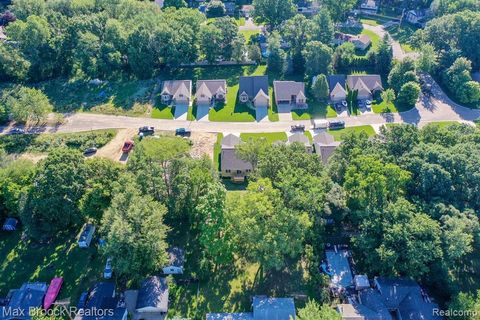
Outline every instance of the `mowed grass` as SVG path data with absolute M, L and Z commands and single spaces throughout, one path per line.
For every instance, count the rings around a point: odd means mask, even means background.
M 375 131 L 372 126 L 368 125 L 364 125 L 362 126 L 348 127 L 343 129 L 337 130 L 330 130 L 329 128 L 328 133 L 330 134 L 334 137 L 336 141 L 340 141 L 343 140 L 344 135 L 353 132 L 357 133 L 364 132 L 370 137 L 375 135 Z
M 155 79 L 145 80 L 133 80 L 105 81 L 98 84 L 94 84 L 87 81 L 70 81 L 60 78 L 39 83 L 35 86 L 45 93 L 54 107 L 54 111 L 61 112 L 88 111 L 99 113 L 119 115 L 139 116 L 147 114 L 151 106 L 150 100 L 155 84 Z
M 49 283 L 53 277 L 60 276 L 64 278 L 64 283 L 60 292 L 59 299 L 70 298 L 71 304 L 75 306 L 82 291 L 87 290 L 96 280 L 101 278 L 103 270 L 104 260 L 98 252 L 93 240 L 90 248 L 82 249 L 77 246 L 75 237 L 59 238 L 45 244 L 39 244 L 29 241 L 21 241 L 21 231 L 0 233 L 0 272 L 2 276 L 0 280 L 0 295 L 5 297 L 9 290 L 18 288 L 25 282 L 39 281 Z
M 158 104 L 156 103 L 154 108 L 152 108 L 151 115 L 152 118 L 161 119 L 173 119 L 174 117 L 174 111 L 172 107 L 167 105 L 162 104 Z
M 272 143 L 276 142 L 277 141 L 287 141 L 287 136 L 286 132 L 274 132 L 272 133 L 242 133 L 241 132 L 240 137 L 243 141 L 247 141 L 251 139 L 255 140 L 262 139 L 266 139 L 267 142 Z
M 394 26 L 387 29 L 387 30 L 393 39 L 398 41 L 400 44 L 403 50 L 408 53 L 414 51 L 412 47 L 411 40 L 413 35 L 418 29 L 418 28 L 409 24 L 405 22 L 401 24 L 403 25 L 398 26 Z
M 361 31 L 361 35 L 362 34 L 369 36 L 371 40 L 371 46 L 370 50 L 376 50 L 378 47 L 381 40 L 379 36 L 374 32 L 366 29 L 364 29 Z
M 324 118 L 332 118 L 337 116 L 335 109 L 329 104 L 321 102 L 315 101 L 311 98 L 308 102 L 308 109 L 304 110 L 292 110 L 292 120 L 304 120 Z
M 245 39 L 245 43 L 248 44 L 250 43 L 251 39 L 251 37 L 258 35 L 261 32 L 258 30 L 240 30 L 239 32 L 243 35 Z

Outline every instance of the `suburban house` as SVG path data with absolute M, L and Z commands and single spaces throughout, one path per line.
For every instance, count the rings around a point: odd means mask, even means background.
M 164 274 L 183 274 L 184 262 L 185 258 L 184 257 L 184 250 L 180 248 L 176 247 L 173 247 L 167 250 L 169 258 L 169 263 L 168 265 L 163 267 L 162 269 Z
M 316 14 L 319 12 L 320 8 L 319 2 L 315 0 L 311 1 L 305 0 L 301 0 L 296 3 L 297 12 L 306 16 L 311 16 Z
M 403 18 L 408 22 L 416 26 L 420 27 L 424 27 L 430 15 L 430 13 L 426 10 L 410 10 L 405 13 Z
M 349 250 L 345 248 L 338 246 L 334 246 L 334 247 L 325 251 L 326 258 L 326 262 L 322 263 L 321 267 L 326 274 L 330 277 L 330 282 L 329 286 L 333 294 L 336 295 L 345 291 L 345 290 L 353 285 L 353 274 L 351 270 L 350 263 L 351 255 Z
M 273 84 L 275 97 L 275 101 L 278 106 L 284 105 L 289 106 L 293 109 L 304 109 L 309 107 L 306 102 L 305 87 L 304 82 L 286 81 L 274 81 Z
M 361 2 L 360 8 L 363 10 L 376 12 L 378 10 L 378 6 L 375 0 L 365 0 Z
M 254 6 L 252 5 L 242 5 L 242 6 L 239 11 L 241 16 L 248 18 L 252 15 L 252 13 L 254 10 Z
M 191 101 L 191 97 L 192 81 L 190 80 L 170 80 L 165 82 L 164 80 L 161 93 L 161 99 L 162 103 L 172 105 L 189 105 Z
M 168 304 L 169 292 L 167 280 L 166 278 L 161 278 L 157 276 L 153 276 L 143 281 L 139 290 L 129 290 L 125 291 L 125 302 L 127 310 L 132 316 L 133 320 L 147 319 L 150 320 L 161 320 L 165 319 L 168 309 Z
M 357 91 L 357 99 L 360 100 L 372 99 L 374 95 L 378 92 L 383 91 L 382 82 L 380 75 L 348 75 L 346 81 L 349 91 Z
M 302 132 L 296 132 L 288 137 L 287 141 L 287 145 L 288 144 L 298 143 L 303 145 L 308 153 L 312 153 L 313 152 L 313 148 L 308 137 Z
M 221 144 L 220 166 L 221 172 L 221 177 L 227 177 L 231 178 L 235 182 L 243 182 L 252 170 L 252 167 L 251 163 L 243 161 L 237 157 L 235 149 L 237 145 L 238 145 L 242 142 L 239 136 L 232 134 L 228 134 L 222 139 Z
M 321 132 L 313 137 L 313 143 L 315 151 L 325 165 L 328 161 L 328 160 L 335 150 L 340 144 L 340 141 L 335 141 L 334 137 L 326 132 Z
M 341 32 L 337 32 L 334 34 L 334 38 L 333 43 L 336 45 L 340 45 L 346 42 L 350 42 L 354 44 L 355 48 L 362 51 L 367 49 L 371 44 L 371 40 L 369 36 L 364 34 L 355 35 L 347 34 Z
M 266 107 L 268 108 L 270 99 L 269 100 L 268 89 L 269 88 L 268 81 L 268 76 L 242 76 L 239 80 L 239 98 L 240 102 L 245 103 L 251 103 L 255 108 Z
M 226 80 L 199 80 L 196 84 L 196 101 L 197 105 L 207 105 L 211 106 L 218 102 L 226 102 L 226 97 L 227 89 Z
M 210 313 L 206 315 L 206 320 L 294 320 L 296 316 L 295 306 L 293 298 L 271 298 L 263 296 L 255 296 L 253 299 L 252 306 L 253 312 L 235 313 Z
M 437 304 L 432 302 L 425 291 L 413 280 L 405 278 L 386 278 L 376 277 L 374 280 L 374 287 L 363 287 L 357 290 L 357 294 L 354 298 L 350 298 L 349 303 L 337 305 L 337 310 L 345 320 L 358 319 L 374 319 L 391 320 L 400 319 L 423 320 L 438 320 L 443 318 L 435 314 L 434 309 L 440 308 Z
M 82 312 L 78 312 L 75 317 L 75 320 L 95 320 L 100 318 L 103 320 L 127 320 L 127 309 L 122 304 L 116 296 L 115 284 L 111 282 L 101 282 L 95 284 L 89 291 L 84 305 L 79 305 L 79 309 L 83 309 Z M 95 316 L 95 313 L 100 314 L 100 312 L 104 315 L 103 317 Z
M 236 8 L 236 6 L 235 2 L 224 2 L 225 8 L 225 13 L 230 16 L 234 16 Z
M 18 289 L 14 289 L 9 292 L 6 301 L 8 301 L 6 305 L 0 306 L 0 318 L 5 320 L 14 319 L 31 319 L 32 317 L 30 311 L 36 308 L 42 308 L 44 296 L 45 296 L 48 286 L 46 283 L 34 282 L 36 283 L 25 283 Z
M 331 101 L 334 103 L 340 103 L 338 102 L 346 101 L 347 97 L 346 84 L 346 76 L 344 75 L 338 74 L 340 75 L 331 75 L 327 77 L 330 92 L 329 96 Z

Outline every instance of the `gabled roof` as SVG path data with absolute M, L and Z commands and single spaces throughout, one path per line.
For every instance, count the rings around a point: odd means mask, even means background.
M 294 300 L 291 298 L 275 298 L 261 297 L 257 296 L 253 298 L 253 318 L 256 320 L 286 320 L 295 319 L 296 314 Z
M 161 94 L 168 94 L 173 96 L 177 98 L 180 93 L 189 98 L 190 98 L 191 92 L 192 83 L 191 80 L 167 80 L 169 81 L 164 81 L 163 84 Z
M 379 85 L 382 86 L 382 81 L 380 75 L 348 75 L 346 81 L 349 88 L 355 88 L 357 85 L 357 81 L 361 80 L 368 90 L 372 91 L 376 89 Z
M 340 144 L 338 143 L 340 142 L 336 142 L 333 136 L 326 132 L 321 132 L 313 137 L 313 142 L 322 145 Z
M 232 134 L 228 134 L 222 139 L 221 144 L 222 149 L 231 149 L 235 147 L 237 145 L 241 143 L 241 140 L 239 136 Z
M 26 317 L 16 317 L 19 318 L 31 318 L 27 315 L 29 315 L 30 308 L 41 308 L 43 300 L 47 290 L 47 283 L 42 283 L 37 282 L 35 283 L 26 283 L 22 285 L 20 289 L 14 290 L 11 297 L 7 307 L 12 310 L 23 311 Z
M 333 96 L 346 96 L 347 94 L 347 92 L 342 85 L 338 82 L 337 82 L 334 88 L 331 90 L 330 95 Z
M 311 146 L 310 141 L 308 138 L 304 133 L 296 132 L 288 137 L 288 142 L 289 144 L 297 142 L 298 143 L 304 144 L 306 146 Z
M 290 100 L 292 95 L 298 96 L 301 95 L 306 96 L 304 95 L 305 91 L 305 85 L 303 82 L 287 81 L 274 81 L 273 84 L 275 96 L 276 101 L 277 100 Z
M 355 90 L 358 91 L 359 94 L 370 94 L 372 90 L 369 89 L 363 81 L 362 79 L 358 79 L 355 83 L 354 87 L 351 89 L 355 91 Z
M 153 308 L 157 309 L 162 312 L 168 312 L 168 299 L 169 293 L 168 286 L 166 278 L 161 278 L 157 276 L 153 276 L 144 280 L 140 288 L 137 299 L 137 309 L 148 308 Z
M 239 80 L 239 92 L 241 93 L 245 92 L 249 97 L 251 99 L 257 96 L 258 92 L 262 89 L 264 93 L 268 93 L 268 76 L 241 76 Z
M 115 292 L 115 284 L 111 282 L 99 282 L 94 285 L 89 294 L 85 309 L 94 309 L 92 308 L 100 309 L 104 308 L 104 301 L 108 301 L 107 299 L 113 297 Z
M 256 100 L 261 97 L 266 98 L 268 101 L 269 97 L 268 94 L 267 94 L 262 90 L 264 89 L 260 89 L 254 98 L 254 100 Z
M 327 78 L 329 86 L 330 93 L 332 93 L 333 89 L 337 86 L 338 83 L 345 91 L 346 85 L 346 75 L 340 74 L 336 74 L 338 75 L 331 75 Z
M 226 84 L 226 80 L 221 79 L 219 80 L 198 80 L 196 84 L 196 97 L 198 98 L 203 93 L 206 97 L 211 98 L 214 94 L 221 93 L 225 94 L 227 85 Z

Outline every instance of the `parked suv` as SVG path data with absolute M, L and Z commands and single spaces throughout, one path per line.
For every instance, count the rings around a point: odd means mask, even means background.
M 336 120 L 338 121 L 330 121 L 329 124 L 329 129 L 341 129 L 345 128 L 345 122 L 340 120 Z

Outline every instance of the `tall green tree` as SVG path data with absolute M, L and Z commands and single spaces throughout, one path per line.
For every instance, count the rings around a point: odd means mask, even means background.
M 317 303 L 317 302 L 313 300 L 309 300 L 305 306 L 305 307 L 299 309 L 297 319 L 300 320 L 338 320 L 342 319 L 341 315 L 331 307 L 327 305 L 321 305 Z
M 254 14 L 256 18 L 269 25 L 273 28 L 277 28 L 280 24 L 294 15 L 295 9 L 292 0 L 254 0 L 253 4 L 255 7 Z
M 377 72 L 383 75 L 385 75 L 390 72 L 393 60 L 393 50 L 390 43 L 390 39 L 387 33 L 379 44 L 378 48 L 375 54 L 375 67 Z
M 205 57 L 208 62 L 213 63 L 219 59 L 222 53 L 222 49 L 221 45 L 222 39 L 222 31 L 212 24 L 202 26 L 201 33 L 201 38 L 202 50 Z
M 305 48 L 302 53 L 305 61 L 305 71 L 309 76 L 313 76 L 319 74 L 330 74 L 332 70 L 332 62 L 333 50 L 328 46 L 317 41 L 308 42 Z
M 330 92 L 326 76 L 324 74 L 320 74 L 316 76 L 316 80 L 312 83 L 312 91 L 316 99 L 320 101 L 325 101 L 329 98 L 329 94 Z
M 398 94 L 396 101 L 399 104 L 408 107 L 414 107 L 417 100 L 418 100 L 421 89 L 419 85 L 415 82 L 414 81 L 410 81 L 402 85 L 402 86 Z
M 289 209 L 283 206 L 280 194 L 272 185 L 268 179 L 261 179 L 256 182 L 250 183 L 245 194 L 240 197 L 235 197 L 228 204 L 228 213 L 235 229 L 234 242 L 237 253 L 250 261 L 258 262 L 263 270 L 280 269 L 285 266 L 287 258 L 297 257 L 302 251 L 302 243 L 308 229 L 312 226 L 308 214 Z
M 302 54 L 302 50 L 304 50 L 307 43 L 312 37 L 315 26 L 312 20 L 308 19 L 303 15 L 297 14 L 286 22 L 282 27 L 282 31 L 283 39 L 291 46 L 290 50 L 290 54 L 292 59 L 293 67 L 297 72 L 303 72 L 303 67 L 305 63 L 305 59 Z
M 102 227 L 101 231 L 105 238 L 107 245 L 102 249 L 106 257 L 111 257 L 113 268 L 116 274 L 123 278 L 139 280 L 152 273 L 157 272 L 168 262 L 166 237 L 169 228 L 162 222 L 167 211 L 166 207 L 156 201 L 150 196 L 141 194 L 132 176 L 122 176 L 114 190 L 115 195 L 109 208 L 105 211 L 102 221 Z
M 83 220 L 83 216 L 78 208 L 79 202 L 85 190 L 86 172 L 86 168 L 83 156 L 79 151 L 73 151 L 69 149 L 57 149 L 52 151 L 40 165 L 34 178 L 34 186 L 30 191 L 25 208 L 21 214 L 22 221 L 25 225 L 30 236 L 37 238 L 47 238 L 55 236 L 58 233 L 66 231 L 73 227 L 78 226 Z
M 395 65 L 390 72 L 388 76 L 388 83 L 395 91 L 398 94 L 403 85 L 411 81 L 418 82 L 418 78 L 415 72 L 415 61 L 410 58 L 405 58 L 405 59 L 395 64 Z
M 21 86 L 4 93 L 4 97 L 2 99 L 6 108 L 11 114 L 13 119 L 18 122 L 25 123 L 29 121 L 37 123 L 45 121 L 49 113 L 53 112 L 53 107 L 50 103 L 47 96 L 41 91 L 36 89 Z
M 323 43 L 329 45 L 333 39 L 334 33 L 334 26 L 331 18 L 330 13 L 326 8 L 322 8 L 317 15 L 313 16 L 313 20 L 315 24 L 315 28 L 314 33 L 312 39 Z
M 417 61 L 417 67 L 422 71 L 429 73 L 433 73 L 438 64 L 438 59 L 437 55 L 433 46 L 429 44 L 424 44 L 420 49 L 420 53 L 419 57 Z
M 286 55 L 285 51 L 281 47 L 280 40 L 280 36 L 278 32 L 274 31 L 270 36 L 268 40 L 268 48 L 269 54 L 267 62 L 268 69 L 274 73 L 282 75 L 286 70 L 287 65 L 286 60 Z

